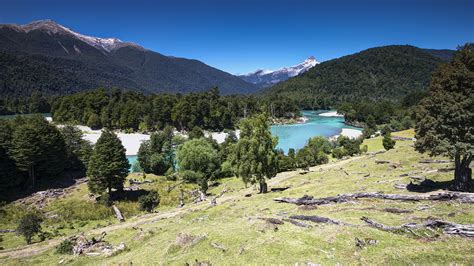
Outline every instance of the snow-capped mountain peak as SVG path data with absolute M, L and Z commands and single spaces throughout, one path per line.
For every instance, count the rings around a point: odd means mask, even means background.
M 267 87 L 292 77 L 296 76 L 305 72 L 319 63 L 314 56 L 310 56 L 305 60 L 301 63 L 290 67 L 284 67 L 280 69 L 276 70 L 259 70 L 240 76 L 243 79 L 248 82 L 259 85 L 262 87 Z
M 67 34 L 71 35 L 80 40 L 98 49 L 103 51 L 110 52 L 118 48 L 125 46 L 133 46 L 138 48 L 142 48 L 138 45 L 130 42 L 124 42 L 119 39 L 115 38 L 102 38 L 89 36 L 78 33 L 51 20 L 39 20 L 23 25 L 10 24 L 2 26 L 7 26 L 13 29 L 18 31 L 22 31 L 27 33 L 34 30 L 41 30 L 51 35 L 54 34 Z

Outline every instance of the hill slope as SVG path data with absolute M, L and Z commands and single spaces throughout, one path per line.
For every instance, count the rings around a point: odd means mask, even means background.
M 134 43 L 124 42 L 114 38 L 101 38 L 86 36 L 75 32 L 50 20 L 43 20 L 24 25 L 5 24 L 0 26 L 0 81 L 0 94 L 19 95 L 28 95 L 33 91 L 38 90 L 46 94 L 63 94 L 96 88 L 100 86 L 121 88 L 140 91 L 148 93 L 155 92 L 187 92 L 208 90 L 213 87 L 218 86 L 223 94 L 244 93 L 254 92 L 256 86 L 230 74 L 209 66 L 199 61 L 162 55 L 156 52 L 148 50 Z
M 105 217 L 97 217 L 100 210 L 107 211 L 105 207 L 92 202 L 87 196 L 87 185 L 83 183 L 69 195 L 48 201 L 45 210 L 58 215 L 57 219 L 64 222 L 59 224 L 54 220 L 46 220 L 45 231 L 59 231 L 52 239 L 31 245 L 25 245 L 23 240 L 13 233 L 5 233 L 3 237 L 5 250 L 0 250 L 0 264 L 53 264 L 62 263 L 85 265 L 129 263 L 138 264 L 160 263 L 178 265 L 187 263 L 208 262 L 213 265 L 246 264 L 269 264 L 302 265 L 306 263 L 337 264 L 472 264 L 474 260 L 474 246 L 469 238 L 445 235 L 440 229 L 426 230 L 413 229 L 412 233 L 388 232 L 370 227 L 360 219 L 364 216 L 384 224 L 395 226 L 412 222 L 418 224 L 433 218 L 464 224 L 474 224 L 474 204 L 462 204 L 457 201 L 418 201 L 408 202 L 377 199 L 363 199 L 308 208 L 273 201 L 278 197 L 297 198 L 307 194 L 318 198 L 358 192 L 381 192 L 420 196 L 437 193 L 441 189 L 448 186 L 453 173 L 435 169 L 449 169 L 449 164 L 437 163 L 428 165 L 419 162 L 423 156 L 413 150 L 412 141 L 398 141 L 395 149 L 374 156 L 369 154 L 314 167 L 311 173 L 300 175 L 297 171 L 280 173 L 269 182 L 269 188 L 289 188 L 283 191 L 275 191 L 265 194 L 257 194 L 254 186 L 246 188 L 241 180 L 234 178 L 220 180 L 220 185 L 210 188 L 208 201 L 193 204 L 189 198 L 183 208 L 175 207 L 179 202 L 179 189 L 187 191 L 193 187 L 184 187 L 173 189 L 173 202 L 165 201 L 172 198 L 165 190 L 174 181 L 166 181 L 164 177 L 146 176 L 151 183 L 141 185 L 141 189 L 149 190 L 161 186 L 158 190 L 163 199 L 158 212 L 149 214 L 136 213 L 137 203 L 132 201 L 120 202 L 118 207 L 126 211 L 126 222 L 119 223 L 110 212 Z M 115 246 L 122 242 L 126 244 L 127 249 L 113 256 L 60 255 L 55 252 L 55 248 L 65 236 L 79 234 L 83 231 L 89 239 L 106 231 L 104 240 Z M 431 192 L 412 192 L 395 188 L 395 184 L 407 184 L 412 181 L 410 174 L 430 178 L 432 186 L 427 186 Z M 313 215 L 325 217 L 346 223 L 341 225 L 300 221 L 310 227 L 296 226 L 288 218 L 293 215 Z M 5 228 L 15 228 L 20 208 L 20 203 L 3 207 L 4 215 L 0 219 Z M 382 137 L 366 140 L 370 152 L 382 148 Z M 384 164 L 377 164 L 374 160 L 389 160 L 400 165 L 396 169 Z M 210 199 L 221 193 L 225 189 L 226 193 L 216 200 L 217 206 L 210 205 Z M 412 132 L 393 133 L 395 136 L 414 137 Z M 82 213 L 85 206 L 89 206 L 90 213 Z M 129 178 L 141 179 L 141 175 L 130 175 Z
M 323 98 L 332 103 L 336 103 L 344 101 L 360 100 L 366 98 L 377 100 L 385 99 L 390 100 L 397 100 L 410 93 L 425 90 L 430 81 L 431 75 L 438 65 L 449 59 L 449 54 L 453 52 L 448 50 L 426 50 L 411 46 L 387 46 L 383 47 L 373 48 L 354 54 L 321 63 L 312 68 L 306 73 L 277 84 L 264 92 L 270 95 L 289 96 L 303 103 L 310 104 L 316 98 Z

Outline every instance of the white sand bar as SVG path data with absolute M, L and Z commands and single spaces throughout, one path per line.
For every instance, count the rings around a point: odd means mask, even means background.
M 337 111 L 329 111 L 331 112 L 327 112 L 319 114 L 319 116 L 330 117 L 343 117 L 343 115 L 342 114 L 338 114 Z

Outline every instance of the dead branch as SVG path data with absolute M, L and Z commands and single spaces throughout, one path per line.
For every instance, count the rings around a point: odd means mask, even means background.
M 295 219 L 299 220 L 310 221 L 316 223 L 324 223 L 338 225 L 350 225 L 343 222 L 331 219 L 326 217 L 316 216 L 297 215 L 296 215 L 288 217 L 291 219 Z
M 408 232 L 413 233 L 411 229 L 428 228 L 439 228 L 443 229 L 444 234 L 452 235 L 456 235 L 466 237 L 474 237 L 474 224 L 460 224 L 438 220 L 429 220 L 421 224 L 411 223 L 402 224 L 401 226 L 388 226 L 377 222 L 366 217 L 362 217 L 361 220 L 365 222 L 368 226 L 376 228 L 380 230 L 392 232 Z
M 396 208 L 384 208 L 386 209 L 382 209 L 385 211 L 391 213 L 399 214 L 406 213 L 413 213 L 413 211 L 409 210 L 400 209 Z
M 224 252 L 227 250 L 223 245 L 218 243 L 213 242 L 212 241 L 211 246 L 217 249 L 219 249 L 223 251 Z
M 285 223 L 281 220 L 276 218 L 272 218 L 258 217 L 258 219 L 266 221 L 266 222 L 271 224 L 280 225 L 284 224 Z
M 427 164 L 434 163 L 450 163 L 453 161 L 447 160 L 439 160 L 427 159 L 423 159 L 419 161 L 419 163 L 423 163 Z
M 391 161 L 385 160 L 380 160 L 376 159 L 375 162 L 377 164 L 387 164 L 391 163 Z
M 298 205 L 323 205 L 335 203 L 340 203 L 347 202 L 351 200 L 356 200 L 366 198 L 372 198 L 389 200 L 412 201 L 441 201 L 456 200 L 460 203 L 474 204 L 474 193 L 446 192 L 442 193 L 427 195 L 412 195 L 390 194 L 385 194 L 377 192 L 360 192 L 362 193 L 348 194 L 343 194 L 336 196 L 316 199 L 311 196 L 306 195 L 300 198 L 274 198 L 274 201 L 278 202 L 295 204 Z
M 282 220 L 285 221 L 289 222 L 294 225 L 300 227 L 309 228 L 313 227 L 312 226 L 305 223 L 301 222 L 298 221 L 293 219 L 286 218 Z
M 114 205 L 112 206 L 115 213 L 116 217 L 120 222 L 124 222 L 125 220 L 122 214 L 118 208 L 119 207 L 117 207 Z

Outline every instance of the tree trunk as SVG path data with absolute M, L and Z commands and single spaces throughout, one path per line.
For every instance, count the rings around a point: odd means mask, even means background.
M 259 183 L 260 188 L 259 193 L 267 193 L 268 191 L 268 187 L 266 182 L 264 181 L 263 181 Z
M 456 155 L 455 160 L 455 176 L 453 185 L 451 186 L 451 190 L 467 192 L 470 192 L 472 180 L 472 169 L 469 168 L 472 158 L 469 157 L 471 156 L 464 157 L 462 160 L 460 155 Z

